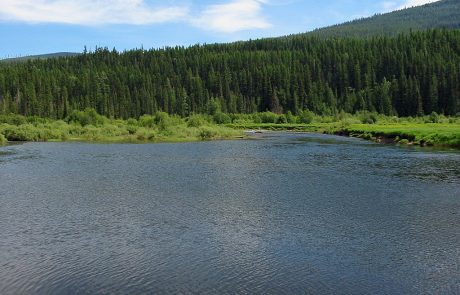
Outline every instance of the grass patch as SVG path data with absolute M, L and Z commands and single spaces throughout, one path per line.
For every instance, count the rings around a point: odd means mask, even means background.
M 90 109 L 84 111 L 74 112 L 64 121 L 60 120 L 40 119 L 32 119 L 16 115 L 11 115 L 0 117 L 0 145 L 8 141 L 63 141 L 118 142 L 142 143 L 147 142 L 175 142 L 192 141 L 236 138 L 244 136 L 242 131 L 213 123 L 211 119 L 197 115 L 190 118 L 182 118 L 164 113 L 158 113 L 152 116 L 148 115 L 143 116 L 138 120 L 134 119 L 124 120 L 112 120 L 99 115 Z
M 8 141 L 64 141 L 68 140 L 102 142 L 130 142 L 134 143 L 155 142 L 177 142 L 240 138 L 244 136 L 243 130 L 259 130 L 311 132 L 334 134 L 358 137 L 370 140 L 403 144 L 414 144 L 424 146 L 446 146 L 460 148 L 460 116 L 452 117 L 447 117 L 433 113 L 427 116 L 402 118 L 396 117 L 391 117 L 369 112 L 361 112 L 354 114 L 349 114 L 341 112 L 332 116 L 320 116 L 306 110 L 296 115 L 290 113 L 283 115 L 268 112 L 252 114 L 225 114 L 218 112 L 212 114 L 193 114 L 187 118 L 169 115 L 163 112 L 158 112 L 152 115 L 144 115 L 137 119 L 132 118 L 127 120 L 115 119 L 109 119 L 98 114 L 92 109 L 87 109 L 83 111 L 74 111 L 64 120 L 56 120 L 34 117 L 26 117 L 18 115 L 0 115 L 0 144 L 4 144 Z
M 370 125 L 364 124 L 354 124 L 342 129 L 338 128 L 335 132 L 344 132 L 352 136 L 361 137 L 365 138 L 370 136 L 376 139 L 387 139 L 402 144 L 412 144 L 426 146 L 441 146 L 460 147 L 460 124 L 454 123 L 450 124 L 448 123 L 395 123 L 391 124 L 374 124 Z

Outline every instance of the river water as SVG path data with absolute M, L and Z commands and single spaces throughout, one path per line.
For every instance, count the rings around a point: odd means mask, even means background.
M 0 147 L 0 294 L 381 294 L 460 294 L 460 152 L 382 145 L 351 138 L 312 134 L 266 133 L 247 140 L 168 144 L 142 144 L 29 143 Z

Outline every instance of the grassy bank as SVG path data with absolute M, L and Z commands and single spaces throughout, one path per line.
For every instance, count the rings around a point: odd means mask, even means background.
M 460 116 L 452 117 L 447 117 L 434 113 L 427 116 L 399 118 L 400 117 L 390 117 L 368 112 L 357 113 L 353 115 L 344 113 L 340 113 L 334 116 L 319 116 L 306 111 L 297 116 L 279 115 L 275 118 L 271 118 L 267 115 L 259 115 L 259 117 L 243 117 L 225 126 L 238 129 L 292 131 L 313 132 L 342 135 L 362 138 L 379 142 L 405 144 L 427 146 L 442 146 L 460 148 Z M 269 120 L 264 121 L 262 120 L 269 118 Z
M 143 116 L 138 119 L 120 120 L 112 120 L 99 115 L 90 110 L 83 112 L 76 112 L 65 120 L 53 120 L 34 117 L 25 117 L 16 115 L 0 116 L 0 144 L 4 144 L 8 141 L 77 141 L 100 142 L 130 142 L 134 143 L 153 142 L 175 142 L 209 140 L 238 138 L 244 136 L 242 131 L 215 124 L 206 116 L 196 115 L 185 119 L 168 115 L 164 113 L 158 113 L 152 116 L 148 115 Z
M 53 120 L 34 117 L 25 117 L 17 115 L 0 115 L 0 144 L 4 144 L 8 141 L 63 141 L 128 142 L 138 143 L 147 142 L 173 142 L 239 138 L 244 136 L 244 130 L 264 130 L 313 132 L 351 136 L 388 143 L 411 144 L 425 146 L 446 146 L 460 148 L 460 115 L 455 117 L 447 117 L 433 113 L 428 116 L 402 118 L 385 116 L 367 112 L 353 114 L 339 113 L 333 116 L 318 116 L 308 111 L 304 111 L 297 115 L 289 114 L 278 115 L 269 112 L 252 114 L 225 114 L 218 112 L 208 115 L 193 115 L 187 118 L 178 117 L 159 112 L 154 115 L 145 115 L 135 119 L 121 120 L 109 119 L 99 115 L 91 108 L 84 111 L 74 111 L 64 120 Z
M 430 123 L 402 123 L 398 124 L 378 124 L 372 125 L 358 124 L 354 124 L 350 126 L 336 129 L 334 133 L 342 135 L 364 138 L 381 142 L 405 144 L 411 144 L 425 146 L 444 146 L 460 148 L 460 124 Z

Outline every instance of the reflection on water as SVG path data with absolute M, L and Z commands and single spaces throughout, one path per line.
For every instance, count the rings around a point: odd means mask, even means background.
M 421 150 L 380 145 L 360 140 L 323 135 L 276 133 L 256 135 L 259 140 L 147 145 L 109 145 L 70 143 L 31 143 L 0 148 L 0 294 L 64 294 L 99 293 L 103 294 L 186 293 L 242 293 L 277 294 L 281 293 L 376 294 L 460 294 L 460 237 L 458 226 L 460 219 L 460 153 L 452 151 Z

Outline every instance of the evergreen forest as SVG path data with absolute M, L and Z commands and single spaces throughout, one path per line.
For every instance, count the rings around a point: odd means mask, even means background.
M 98 48 L 93 52 L 84 51 L 81 55 L 13 62 L 0 62 L 0 113 L 61 119 L 68 117 L 72 111 L 93 108 L 100 114 L 112 118 L 135 118 L 160 111 L 185 117 L 194 113 L 208 113 L 217 108 L 226 113 L 250 113 L 270 111 L 278 114 L 290 112 L 296 115 L 306 109 L 320 115 L 332 115 L 340 112 L 355 113 L 359 111 L 368 111 L 393 116 L 417 116 L 435 112 L 446 115 L 454 115 L 460 112 L 460 30 L 433 29 L 399 34 L 395 36 L 381 35 L 366 38 L 348 37 L 325 38 L 314 35 L 302 35 L 222 44 L 200 45 L 146 50 L 142 49 L 119 52 L 105 48 Z

